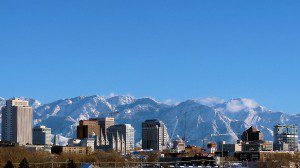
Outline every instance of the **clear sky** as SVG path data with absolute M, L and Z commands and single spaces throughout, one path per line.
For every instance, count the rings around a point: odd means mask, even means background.
M 15 96 L 22 96 L 33 97 L 44 102 L 49 102 L 55 99 L 94 94 L 107 95 L 112 92 L 118 94 L 131 94 L 136 97 L 151 96 L 161 100 L 169 99 L 182 100 L 189 98 L 218 97 L 226 99 L 240 97 L 253 98 L 263 105 L 273 109 L 296 113 L 300 112 L 300 4 L 299 0 L 253 0 L 249 1 L 231 0 L 120 0 L 32 0 L 20 1 L 11 0 L 0 2 L 0 69 L 1 73 L 0 96 L 7 98 Z

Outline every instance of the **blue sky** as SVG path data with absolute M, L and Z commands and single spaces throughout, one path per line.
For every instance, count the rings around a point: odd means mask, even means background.
M 1 73 L 0 92 L 1 97 L 23 96 L 32 97 L 47 102 L 60 98 L 94 94 L 107 95 L 111 93 L 122 94 L 131 94 L 136 97 L 151 96 L 161 100 L 169 99 L 182 100 L 189 98 L 218 97 L 226 99 L 240 97 L 253 98 L 263 105 L 276 110 L 282 110 L 291 113 L 300 112 L 299 102 L 300 98 L 300 46 L 300 1 L 290 0 L 225 1 L 203 0 L 188 1 L 168 0 L 111 0 L 107 1 L 95 0 L 68 0 L 64 1 L 54 0 L 38 0 L 16 1 L 0 1 L 0 69 Z

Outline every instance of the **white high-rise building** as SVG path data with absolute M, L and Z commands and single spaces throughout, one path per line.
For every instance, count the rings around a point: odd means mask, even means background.
M 109 144 L 110 148 L 111 148 L 123 154 L 127 154 L 128 153 L 134 149 L 134 135 L 135 129 L 129 124 L 120 124 L 118 125 L 114 125 L 109 127 L 108 130 L 108 136 Z
M 14 98 L 6 101 L 6 105 L 2 109 L 2 141 L 7 141 L 15 143 L 17 143 L 20 145 L 32 144 L 32 123 L 33 113 L 28 101 L 21 100 L 17 98 Z

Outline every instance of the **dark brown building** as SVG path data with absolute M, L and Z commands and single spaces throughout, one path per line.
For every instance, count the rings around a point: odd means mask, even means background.
M 99 138 L 100 136 L 100 131 L 101 129 L 99 124 L 98 126 L 98 121 L 92 120 L 82 120 L 79 123 L 78 127 L 77 125 L 77 138 L 79 139 L 88 138 L 92 135 L 94 134 L 98 136 Z
M 250 128 L 243 132 L 242 136 L 241 138 L 243 142 L 248 142 L 259 141 L 263 141 L 263 136 L 262 132 L 252 126 Z

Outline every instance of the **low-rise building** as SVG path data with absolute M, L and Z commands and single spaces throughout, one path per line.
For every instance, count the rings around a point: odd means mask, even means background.
M 265 161 L 268 156 L 268 155 L 275 154 L 294 154 L 294 152 L 292 151 L 242 151 L 240 152 L 236 152 L 235 157 L 240 161 Z
M 83 139 L 69 139 L 68 144 L 69 147 L 84 147 L 88 148 L 89 152 L 94 152 L 95 148 L 97 148 L 96 144 L 96 140 L 93 138 L 85 138 Z
M 74 146 L 52 146 L 51 151 L 51 153 L 58 154 L 64 153 L 73 154 L 89 154 L 89 152 L 88 147 Z
M 183 153 L 181 152 L 185 151 L 185 145 L 184 141 L 180 138 L 179 137 L 177 138 L 173 141 L 173 148 L 174 152 L 179 153 Z
M 46 152 L 51 153 L 51 150 L 52 146 L 48 145 L 25 145 L 25 149 L 29 151 L 35 152 L 38 151 L 42 151 Z
M 235 156 L 233 155 L 237 152 L 243 151 L 242 150 L 242 144 L 240 143 L 236 143 L 238 144 L 223 144 L 223 152 L 228 154 L 228 156 L 233 157 Z
M 202 154 L 202 148 L 198 146 L 191 145 L 187 145 L 189 146 L 186 146 L 185 151 L 185 156 L 188 157 L 201 156 Z
M 5 147 L 15 147 L 19 145 L 13 142 L 7 141 L 0 141 L 0 148 Z
M 213 142 L 211 142 L 207 144 L 207 153 L 212 154 L 214 154 L 215 153 L 217 149 L 217 145 Z
M 246 142 L 242 144 L 242 151 L 273 151 L 273 142 L 271 141 L 258 141 L 256 142 Z

